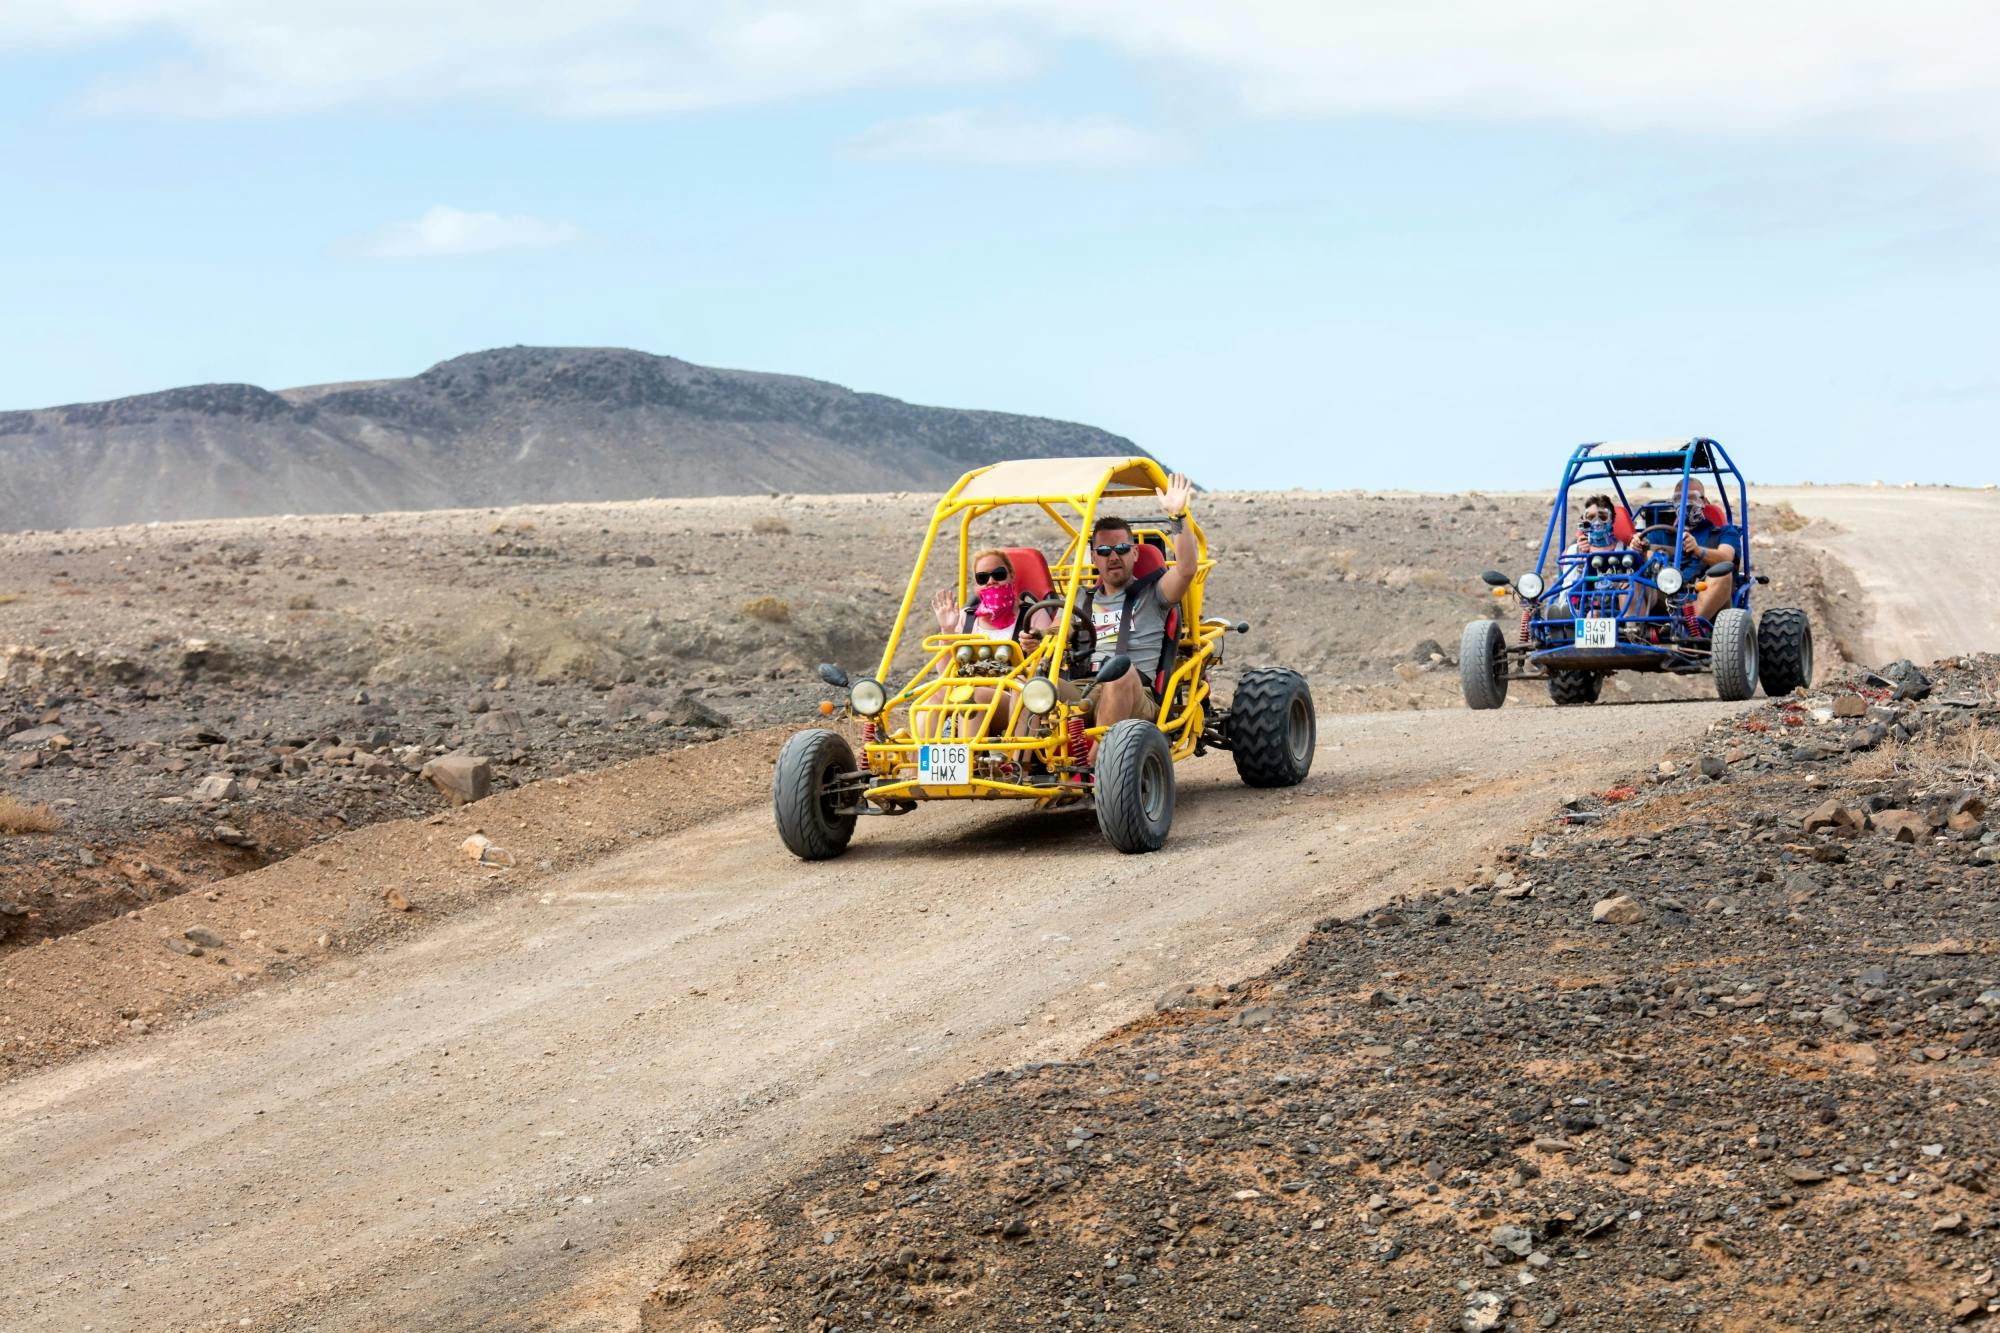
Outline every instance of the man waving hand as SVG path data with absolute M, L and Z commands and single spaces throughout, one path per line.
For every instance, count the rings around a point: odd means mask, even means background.
M 1091 703 L 1093 724 L 1107 726 L 1128 718 L 1158 719 L 1161 701 L 1155 692 L 1155 673 L 1167 659 L 1168 616 L 1186 593 L 1197 571 L 1198 545 L 1185 523 L 1193 491 L 1192 483 L 1182 474 L 1171 475 L 1164 491 L 1157 491 L 1173 541 L 1175 563 L 1142 579 L 1135 576 L 1139 542 L 1129 523 L 1120 517 L 1099 516 L 1091 533 L 1091 551 L 1097 579 L 1091 610 L 1097 640 L 1091 667 L 1096 670 L 1112 657 L 1122 655 L 1130 660 L 1132 667 L 1113 679 L 1085 684 L 1084 695 Z

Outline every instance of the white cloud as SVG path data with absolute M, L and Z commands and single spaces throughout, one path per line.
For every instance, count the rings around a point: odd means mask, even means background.
M 548 250 L 572 244 L 584 234 L 575 224 L 526 216 L 466 211 L 438 204 L 414 220 L 395 222 L 337 247 L 338 252 L 364 258 L 397 259 L 473 256 Z
M 891 121 L 875 126 L 844 146 L 849 153 L 860 158 L 1006 167 L 1111 167 L 1141 164 L 1164 156 L 1164 146 L 1154 135 L 1109 116 L 1061 118 L 977 110 L 956 110 Z
M 266 0 L 63 0 L 0 7 L 0 48 L 166 41 L 174 56 L 99 86 L 88 99 L 98 110 L 207 116 L 472 100 L 570 116 L 643 114 L 774 101 L 859 89 L 985 85 L 1023 79 L 1082 44 L 1128 58 L 1196 114 L 1287 117 L 1404 116 L 1475 122 L 1546 122 L 1618 132 L 1657 131 L 1735 136 L 1814 134 L 1866 141 L 1935 143 L 2000 163 L 2000 8 L 1981 0 L 1683 0 L 1671 5 L 1565 0 L 995 0 L 597 0 Z

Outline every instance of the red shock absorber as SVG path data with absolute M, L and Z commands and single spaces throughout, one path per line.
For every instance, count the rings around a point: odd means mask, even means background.
M 1530 642 L 1530 628 L 1533 617 L 1533 606 L 1524 606 L 1521 619 L 1518 642 L 1525 645 Z
M 1085 732 L 1085 720 L 1080 712 L 1069 717 L 1066 724 L 1066 732 L 1071 763 L 1080 765 L 1084 762 L 1087 743 Z
M 864 747 L 873 743 L 877 740 L 877 731 L 875 721 L 871 719 L 864 719 L 861 724 L 860 733 L 862 743 Z

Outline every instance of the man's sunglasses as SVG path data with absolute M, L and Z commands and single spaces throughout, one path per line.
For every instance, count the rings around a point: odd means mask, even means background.
M 1005 568 L 996 568 L 988 570 L 975 572 L 973 576 L 975 583 L 983 586 L 990 583 L 1003 584 L 1011 579 L 1011 574 Z
M 1101 545 L 1094 547 L 1095 554 L 1100 557 L 1122 556 L 1135 549 L 1135 543 L 1122 542 L 1111 545 Z

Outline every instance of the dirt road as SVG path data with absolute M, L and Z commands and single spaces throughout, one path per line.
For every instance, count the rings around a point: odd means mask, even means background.
M 1855 642 L 1847 645 L 1858 660 L 1877 667 L 1900 657 L 1925 662 L 1950 654 L 1988 650 L 2000 642 L 2000 598 L 1995 598 L 1989 553 L 2000 534 L 2000 491 L 1947 488 L 1836 487 L 1757 488 L 1756 499 L 1767 504 L 1788 503 L 1813 522 L 1793 536 L 1826 552 L 1854 573 L 1866 608 Z
M 0 1292 L 10 1328 L 624 1328 L 670 1256 L 657 1239 L 701 1228 L 744 1188 L 927 1099 L 955 1078 L 1020 1059 L 1056 1058 L 1148 1008 L 1168 986 L 1244 976 L 1283 955 L 1311 920 L 1417 888 L 1455 885 L 1567 790 L 1600 787 L 1733 709 L 1710 703 L 1358 715 L 1324 719 L 1315 774 L 1294 794 L 1246 791 L 1219 754 L 1185 767 L 1175 840 L 1159 856 L 1121 857 L 1104 849 L 1091 817 L 947 807 L 865 824 L 849 857 L 808 867 L 780 851 L 761 804 L 625 853 L 529 894 L 474 909 L 421 938 L 331 966 L 161 1037 L 85 1058 L 0 1091 Z

